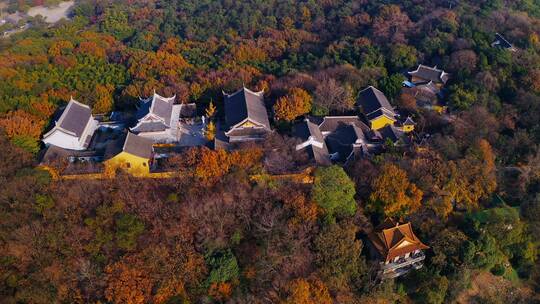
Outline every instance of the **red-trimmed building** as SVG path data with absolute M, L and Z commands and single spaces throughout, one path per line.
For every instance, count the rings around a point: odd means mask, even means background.
M 423 261 L 425 257 L 423 250 L 430 248 L 420 241 L 414 233 L 410 223 L 405 223 L 401 224 L 390 219 L 388 219 L 377 227 L 369 236 L 371 242 L 376 255 L 380 263 L 380 270 L 378 274 L 379 278 L 383 279 L 394 278 L 405 274 L 414 269 L 420 269 L 423 265 Z

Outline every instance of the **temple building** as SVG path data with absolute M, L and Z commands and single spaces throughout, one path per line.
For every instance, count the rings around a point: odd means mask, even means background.
M 393 125 L 396 121 L 396 114 L 385 95 L 379 90 L 372 86 L 370 86 L 359 93 L 359 97 L 357 104 L 368 121 L 369 121 L 371 130 L 377 130 L 389 125 Z
M 307 118 L 300 123 L 296 124 L 293 128 L 292 135 L 297 138 L 301 139 L 301 143 L 296 146 L 296 151 L 304 151 L 308 154 L 309 158 L 313 159 L 317 164 L 322 165 L 329 165 L 331 164 L 329 152 L 327 147 L 325 141 L 324 137 L 320 130 L 318 125 L 312 122 Z
M 54 126 L 51 130 L 44 134 L 42 141 L 48 146 L 53 145 L 64 149 L 75 150 L 85 150 L 89 145 L 93 135 L 98 125 L 98 123 L 92 115 L 92 111 L 90 107 L 75 100 L 71 99 L 65 108 L 57 121 L 55 121 Z
M 151 139 L 136 135 L 128 131 L 127 133 L 116 140 L 111 141 L 108 143 L 104 153 L 104 162 L 106 173 L 113 174 L 116 170 L 121 169 L 135 176 L 144 176 L 150 173 L 150 166 L 152 165 L 153 151 L 153 142 Z
M 319 126 L 320 129 L 325 138 L 328 148 L 329 146 L 330 157 L 332 161 L 344 164 L 355 159 L 355 157 L 360 156 L 368 152 L 368 147 L 370 144 L 370 128 L 357 116 L 325 116 Z
M 222 129 L 228 139 L 229 143 L 250 141 L 263 139 L 267 133 L 271 131 L 267 110 L 264 103 L 263 91 L 254 92 L 244 87 L 233 94 L 228 94 L 224 93 L 225 125 Z
M 404 81 L 404 92 L 414 97 L 418 106 L 428 109 L 434 110 L 438 112 L 443 112 L 446 108 L 443 103 L 444 91 L 443 89 L 450 77 L 450 75 L 443 70 L 436 67 L 431 67 L 420 64 L 417 69 L 408 73 L 409 77 L 409 81 Z
M 178 133 L 178 126 L 181 109 L 181 104 L 175 104 L 175 96 L 169 97 L 163 97 L 154 92 L 153 96 L 147 99 L 142 99 L 136 116 L 137 120 L 137 124 L 129 130 L 132 132 L 140 136 L 152 139 L 156 143 L 168 143 L 177 141 L 179 136 Z
M 500 48 L 509 50 L 513 52 L 516 51 L 516 48 L 500 34 L 498 33 L 496 33 L 494 42 L 490 45 L 493 47 L 498 47 Z
M 417 69 L 408 73 L 411 79 L 411 82 L 416 85 L 432 83 L 439 88 L 440 88 L 446 84 L 450 77 L 450 75 L 443 70 L 436 67 L 431 67 L 424 65 L 420 64 Z
M 358 116 L 327 116 L 325 117 L 313 117 L 307 118 L 293 126 L 292 136 L 301 140 L 301 143 L 296 146 L 296 151 L 306 151 L 309 157 L 315 161 L 318 165 L 327 165 L 329 160 L 335 163 L 347 164 L 350 161 L 377 151 L 389 140 L 396 145 L 408 142 L 402 130 L 404 126 L 398 127 L 391 125 L 387 125 L 377 130 L 371 130 L 369 126 Z
M 397 129 L 405 133 L 409 133 L 413 131 L 414 131 L 416 124 L 412 119 L 411 117 L 407 117 L 404 122 L 398 121 L 395 125 Z
M 379 262 L 380 268 L 377 276 L 381 279 L 386 279 L 395 278 L 405 274 L 414 269 L 420 269 L 423 265 L 423 261 L 425 257 L 423 250 L 430 248 L 421 242 L 414 233 L 410 223 L 405 223 L 401 224 L 390 219 L 388 219 L 377 227 L 374 230 L 369 236 L 372 246 L 372 253 Z

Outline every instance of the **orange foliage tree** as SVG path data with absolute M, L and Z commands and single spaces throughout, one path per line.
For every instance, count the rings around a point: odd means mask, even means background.
M 380 173 L 372 183 L 372 192 L 370 196 L 369 208 L 375 211 L 382 211 L 385 216 L 403 216 L 418 209 L 421 205 L 423 193 L 415 184 L 410 182 L 406 172 L 393 164 L 384 164 Z
M 92 41 L 82 41 L 76 49 L 76 53 L 81 53 L 86 54 L 100 58 L 106 58 L 106 50 L 102 47 L 99 46 L 96 42 Z
M 287 193 L 283 193 L 283 199 L 284 203 L 287 208 L 291 209 L 295 216 L 291 220 L 291 224 L 315 223 L 321 211 L 317 204 L 310 200 L 308 198 L 302 191 L 288 191 Z
M 107 286 L 105 292 L 105 298 L 112 303 L 120 303 L 131 304 L 148 303 L 150 299 L 153 284 L 146 270 L 140 268 L 141 263 L 134 258 L 129 258 L 128 258 L 107 266 L 105 269 Z
M 246 170 L 252 168 L 259 163 L 262 157 L 263 153 L 260 148 L 250 148 L 238 150 L 230 153 L 221 149 L 217 150 L 211 150 L 205 147 L 192 149 L 186 154 L 186 165 L 193 168 L 193 175 L 205 185 L 210 185 L 216 182 L 228 173 L 230 169 L 234 167 Z
M 93 113 L 107 113 L 112 111 L 114 103 L 112 96 L 113 86 L 109 84 L 104 85 L 96 84 L 95 91 L 93 97 Z
M 73 50 L 74 46 L 70 41 L 62 40 L 58 40 L 60 41 L 55 41 L 50 47 L 48 51 L 49 56 L 55 57 L 63 55 L 65 55 Z
M 211 284 L 208 292 L 211 297 L 221 302 L 222 302 L 230 298 L 233 290 L 232 285 L 230 282 L 217 282 Z
M 277 119 L 288 121 L 292 121 L 297 117 L 304 114 L 308 113 L 311 109 L 312 103 L 312 97 L 304 90 L 300 88 L 294 88 L 289 91 L 288 95 L 282 97 L 278 100 L 274 106 L 274 111 Z
M 28 113 L 22 110 L 18 110 L 7 113 L 0 118 L 0 127 L 4 129 L 9 138 L 13 138 L 17 136 L 27 136 L 35 139 L 39 139 L 41 132 L 45 125 L 45 121 L 36 116 Z
M 230 167 L 229 157 L 225 150 L 220 150 L 214 151 L 207 148 L 199 149 L 199 159 L 195 166 L 194 173 L 195 177 L 199 179 L 205 184 L 209 185 L 215 182 L 225 175 L 228 171 Z
M 321 280 L 317 278 L 313 278 L 309 279 L 299 278 L 291 282 L 290 290 L 290 294 L 288 298 L 282 303 L 287 304 L 311 304 L 315 303 L 322 304 L 329 304 L 333 303 L 332 299 L 328 290 L 328 289 Z
M 164 304 L 169 302 L 170 298 L 177 296 L 181 296 L 185 299 L 187 297 L 184 284 L 181 280 L 173 280 L 168 282 L 167 282 L 160 287 L 157 291 L 153 298 L 153 303 L 158 304 Z

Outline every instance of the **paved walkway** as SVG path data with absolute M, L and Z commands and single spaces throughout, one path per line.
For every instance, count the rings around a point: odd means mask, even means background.
M 192 125 L 181 123 L 179 125 L 179 141 L 178 146 L 200 146 L 206 144 L 207 141 L 204 135 L 204 125 L 201 123 L 195 123 Z
M 34 17 L 38 15 L 42 15 L 47 23 L 55 23 L 59 21 L 64 18 L 67 19 L 69 14 L 70 10 L 74 4 L 74 1 L 67 1 L 61 2 L 58 6 L 50 7 L 42 6 L 38 6 L 30 8 L 27 15 Z

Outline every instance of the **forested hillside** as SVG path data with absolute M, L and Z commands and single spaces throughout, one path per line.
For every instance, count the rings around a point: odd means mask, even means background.
M 293 0 L 216 0 L 126 1 L 79 0 L 74 9 L 72 19 L 49 27 L 36 21 L 25 31 L 0 40 L 0 286 L 0 303 L 540 303 L 540 61 L 540 2 L 531 0 L 439 1 Z M 56 180 L 38 167 L 41 137 L 50 125 L 54 112 L 72 98 L 91 106 L 95 114 L 135 110 L 139 97 L 149 97 L 155 91 L 185 103 L 196 103 L 200 115 L 213 104 L 219 117 L 223 111 L 222 91 L 231 92 L 244 86 L 264 91 L 267 105 L 275 114 L 271 122 L 277 131 L 264 142 L 233 151 L 193 148 L 168 161 L 180 176 L 167 179 L 140 179 L 122 173 L 112 180 Z M 380 88 L 393 104 L 416 121 L 415 144 L 405 147 L 387 145 L 382 153 L 341 166 L 315 167 L 312 184 L 271 177 L 297 171 L 302 156 L 295 153 L 293 140 L 289 137 L 292 124 L 307 115 L 351 115 L 359 92 L 370 85 Z M 394 280 L 376 280 L 377 263 L 370 258 L 367 234 L 388 217 L 411 222 L 419 238 L 429 246 L 424 267 Z M 405 72 L 415 70 L 419 64 L 441 67 L 452 76 L 446 85 L 444 102 L 449 111 L 442 114 L 422 108 L 402 88 Z M 515 51 L 491 46 L 498 32 L 514 45 Z

